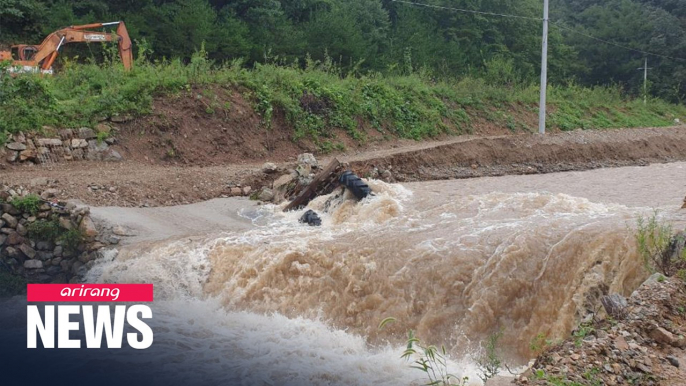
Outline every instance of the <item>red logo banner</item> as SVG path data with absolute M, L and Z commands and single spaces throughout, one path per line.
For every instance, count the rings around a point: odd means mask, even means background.
M 27 301 L 32 302 L 143 302 L 153 302 L 153 284 L 27 284 Z

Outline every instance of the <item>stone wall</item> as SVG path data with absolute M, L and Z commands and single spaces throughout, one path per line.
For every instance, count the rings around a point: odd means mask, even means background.
M 50 128 L 45 128 L 44 133 L 53 133 L 53 135 L 38 134 L 34 133 L 26 134 L 22 133 L 14 134 L 5 145 L 6 161 L 12 163 L 37 163 L 41 164 L 75 160 L 90 160 L 121 161 L 123 156 L 109 146 L 116 142 L 115 138 L 110 136 L 112 128 L 105 124 L 98 124 L 95 129 L 85 127 L 77 129 L 64 129 L 56 131 Z M 98 133 L 103 133 L 99 140 Z
M 71 203 L 52 201 L 54 190 L 48 189 L 41 193 L 41 197 L 28 195 L 28 191 L 20 187 L 5 187 L 0 193 L 0 268 L 25 278 L 31 283 L 59 283 L 76 282 L 85 271 L 88 265 L 98 257 L 100 250 L 110 244 L 118 243 L 118 238 L 110 236 L 105 241 L 90 216 L 90 209 L 86 207 L 77 207 Z M 29 210 L 18 203 L 25 200 L 29 196 L 38 204 Z

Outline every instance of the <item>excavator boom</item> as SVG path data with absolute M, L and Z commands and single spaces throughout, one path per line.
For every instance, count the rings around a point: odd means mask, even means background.
M 132 45 L 124 22 L 96 23 L 85 25 L 67 27 L 49 34 L 39 46 L 26 45 L 14 45 L 11 51 L 0 51 L 0 60 L 12 60 L 14 66 L 27 71 L 39 71 L 43 73 L 52 73 L 52 66 L 59 53 L 60 48 L 65 44 L 78 43 L 105 42 L 118 41 L 119 54 L 125 69 L 130 70 L 133 65 Z M 90 29 L 102 28 L 117 25 L 116 33 L 94 31 Z

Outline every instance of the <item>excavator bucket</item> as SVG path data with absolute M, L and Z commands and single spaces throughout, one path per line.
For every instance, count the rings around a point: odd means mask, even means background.
M 132 68 L 133 64 L 132 43 L 127 30 L 123 21 L 119 23 L 119 24 L 116 32 L 119 38 L 119 51 L 121 59 L 125 69 L 129 70 Z

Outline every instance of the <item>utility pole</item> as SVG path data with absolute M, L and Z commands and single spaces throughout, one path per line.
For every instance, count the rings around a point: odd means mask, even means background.
M 548 34 L 549 12 L 549 0 L 544 0 L 543 32 L 542 42 L 541 77 L 539 111 L 539 134 L 545 134 L 546 118 L 546 102 L 547 80 L 547 65 L 548 43 Z
M 647 78 L 648 70 L 653 68 L 648 68 L 648 60 L 646 56 L 644 63 L 644 67 L 640 68 L 637 69 L 639 70 L 643 70 L 644 72 L 644 85 L 643 89 L 644 93 L 644 105 L 647 104 Z

